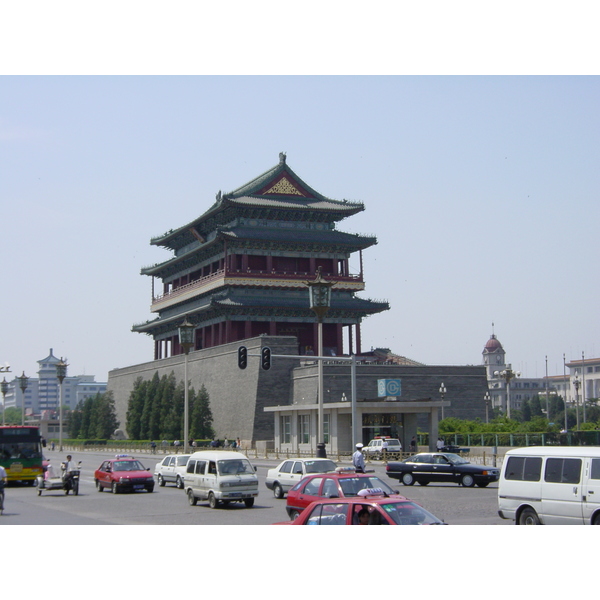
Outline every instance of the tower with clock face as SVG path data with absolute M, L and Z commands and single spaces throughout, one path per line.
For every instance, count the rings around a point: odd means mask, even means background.
M 494 372 L 497 371 L 501 371 L 506 367 L 505 352 L 501 344 L 493 333 L 486 344 L 482 353 L 483 355 L 483 364 L 485 364 L 488 381 L 495 379 Z

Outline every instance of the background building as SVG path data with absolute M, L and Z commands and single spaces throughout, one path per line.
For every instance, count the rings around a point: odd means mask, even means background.
M 15 407 L 21 410 L 25 406 L 25 416 L 41 416 L 45 413 L 59 410 L 59 384 L 56 374 L 56 364 L 61 360 L 53 355 L 53 351 L 51 348 L 48 356 L 38 361 L 38 378 L 30 377 L 24 395 L 19 385 L 19 379 L 15 378 L 9 382 L 9 387 L 6 396 L 6 408 Z M 65 378 L 63 384 L 63 405 L 71 409 L 75 409 L 79 403 L 86 398 L 106 391 L 107 383 L 96 382 L 94 375 L 79 375 Z
M 128 401 L 136 380 L 172 374 L 180 381 L 184 378 L 184 355 L 178 339 L 178 329 L 185 319 L 195 326 L 194 343 L 188 359 L 188 381 L 197 390 L 204 384 L 209 394 L 217 437 L 240 438 L 243 444 L 272 444 L 299 451 L 316 449 L 318 376 L 316 362 L 309 357 L 317 352 L 317 320 L 310 307 L 307 280 L 313 280 L 318 270 L 327 281 L 333 282 L 331 305 L 323 320 L 324 355 L 332 357 L 324 366 L 324 426 L 328 452 L 352 450 L 350 424 L 350 366 L 335 357 L 354 355 L 358 356 L 357 379 L 361 437 L 366 443 L 373 434 L 395 434 L 407 445 L 419 425 L 430 432 L 434 444 L 440 410 L 447 416 L 484 418 L 487 378 L 483 367 L 453 367 L 427 366 L 386 351 L 362 351 L 361 326 L 364 318 L 390 308 L 387 302 L 360 298 L 357 294 L 365 289 L 362 251 L 376 243 L 376 238 L 338 231 L 337 223 L 364 210 L 363 203 L 329 199 L 310 187 L 290 169 L 283 154 L 276 166 L 231 193 L 217 195 L 216 201 L 199 218 L 150 241 L 175 253 L 165 262 L 142 269 L 142 274 L 152 276 L 152 310 L 158 317 L 133 326 L 133 331 L 151 336 L 154 342 L 154 361 L 109 372 L 108 389 L 114 393 L 118 421 L 125 424 Z M 402 379 L 402 393 L 395 397 L 378 397 L 378 379 Z M 267 345 L 274 356 L 270 370 L 261 369 L 258 357 Z M 242 340 L 248 351 L 248 368 L 238 369 L 237 352 Z M 351 255 L 358 256 L 360 272 L 350 273 Z M 443 399 L 438 390 L 443 382 L 448 392 Z

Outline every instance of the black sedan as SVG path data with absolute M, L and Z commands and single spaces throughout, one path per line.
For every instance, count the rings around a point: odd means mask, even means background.
M 431 482 L 451 482 L 467 487 L 472 487 L 476 484 L 480 487 L 485 487 L 490 483 L 499 480 L 499 468 L 472 464 L 465 459 L 454 453 L 420 453 L 412 456 L 403 462 L 389 462 L 386 468 L 388 477 L 398 479 L 405 485 L 409 486 L 417 482 L 421 485 L 426 485 Z

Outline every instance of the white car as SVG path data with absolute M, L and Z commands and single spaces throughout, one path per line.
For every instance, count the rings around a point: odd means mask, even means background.
M 322 473 L 334 472 L 337 468 L 337 464 L 332 460 L 321 458 L 295 458 L 284 461 L 275 468 L 268 470 L 265 483 L 268 489 L 273 490 L 275 498 L 281 499 L 289 490 L 307 475 Z
M 184 477 L 188 460 L 191 456 L 188 454 L 174 454 L 166 456 L 161 462 L 156 464 L 154 475 L 156 477 L 157 481 L 160 486 L 165 486 L 166 483 L 174 483 L 178 489 L 183 489 L 184 485 Z
M 363 453 L 371 457 L 381 457 L 383 454 L 384 442 L 387 442 L 387 453 L 398 453 L 402 452 L 402 447 L 401 443 L 398 439 L 383 437 L 371 440 L 367 446 L 363 448 Z

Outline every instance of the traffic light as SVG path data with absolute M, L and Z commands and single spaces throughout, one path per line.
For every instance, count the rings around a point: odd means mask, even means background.
M 241 369 L 245 369 L 247 366 L 247 348 L 244 346 L 240 346 L 238 349 L 238 367 Z
M 268 347 L 263 347 L 261 353 L 261 363 L 262 369 L 267 370 L 269 370 L 271 366 L 271 349 Z

